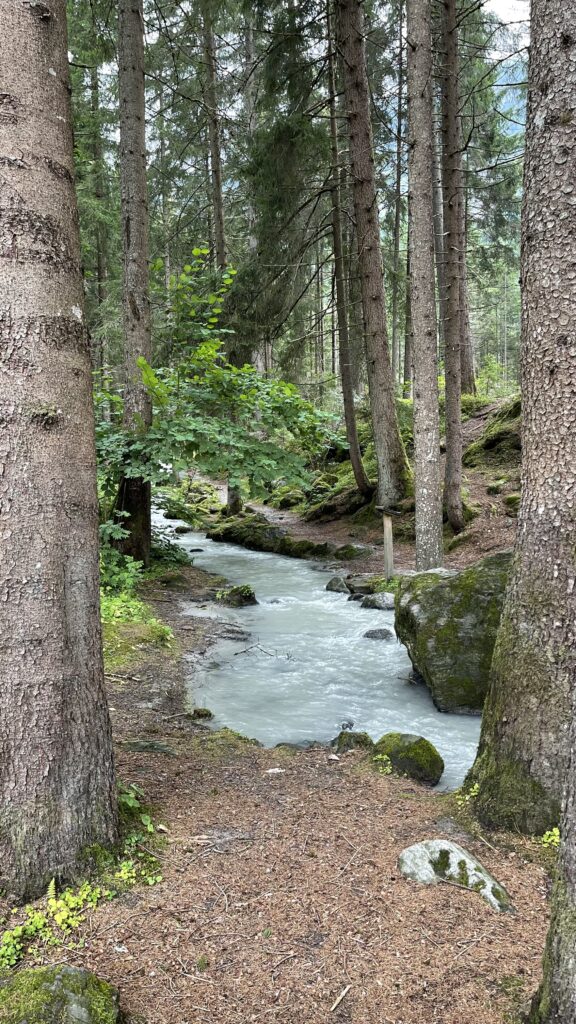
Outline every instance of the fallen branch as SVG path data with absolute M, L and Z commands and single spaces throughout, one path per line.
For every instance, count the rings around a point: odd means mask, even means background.
M 339 996 L 334 1003 L 330 1009 L 330 1012 L 334 1012 L 342 1002 L 345 997 L 349 991 L 352 985 L 347 985 Z

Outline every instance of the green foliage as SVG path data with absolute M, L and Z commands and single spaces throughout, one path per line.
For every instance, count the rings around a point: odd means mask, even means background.
M 551 849 L 558 849 L 560 845 L 560 831 L 558 827 L 554 827 L 543 834 L 540 840 L 542 846 Z
M 389 756 L 385 754 L 378 754 L 371 758 L 379 774 L 386 776 L 389 776 L 393 774 L 393 766 Z
M 120 783 L 118 795 L 119 808 L 124 825 L 125 838 L 115 854 L 99 848 L 89 848 L 86 852 L 87 862 L 98 865 L 98 878 L 85 880 L 77 887 L 66 887 L 60 893 L 55 878 L 50 882 L 45 897 L 33 905 L 12 909 L 11 914 L 19 921 L 13 927 L 5 930 L 0 937 L 0 972 L 16 966 L 24 956 L 40 960 L 44 947 L 63 945 L 71 949 L 83 945 L 83 941 L 73 942 L 70 937 L 85 923 L 87 912 L 95 909 L 104 901 L 111 900 L 122 892 L 139 884 L 152 885 L 162 881 L 159 860 L 150 850 L 141 848 L 143 841 L 154 837 L 157 828 L 145 803 L 145 793 L 137 786 Z

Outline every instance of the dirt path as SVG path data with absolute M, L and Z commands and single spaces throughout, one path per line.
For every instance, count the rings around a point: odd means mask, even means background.
M 129 1024 L 245 1024 L 256 1021 L 289 1024 L 469 1024 L 501 1024 L 537 986 L 546 927 L 548 880 L 542 868 L 530 860 L 530 845 L 512 850 L 455 833 L 448 799 L 405 780 L 377 775 L 361 764 L 355 751 L 334 762 L 322 748 L 293 754 L 261 749 L 231 735 L 215 735 L 184 718 L 184 662 L 175 656 L 166 663 L 154 658 L 110 682 L 120 778 L 143 788 L 168 832 L 162 859 L 163 882 L 153 887 L 136 889 L 94 911 L 83 930 L 84 948 L 49 951 L 48 958 L 88 967 L 118 986 Z M 448 884 L 426 889 L 400 877 L 396 862 L 402 848 L 424 838 L 448 834 L 476 853 L 511 893 L 517 913 L 498 915 L 477 895 Z M 182 655 L 205 649 L 219 629 L 211 620 L 181 617 L 180 600 L 191 586 L 198 599 L 209 597 L 216 583 L 192 568 L 178 573 L 168 586 L 156 582 L 150 595 L 175 629 Z M 166 743 L 169 753 L 129 749 L 134 740 Z

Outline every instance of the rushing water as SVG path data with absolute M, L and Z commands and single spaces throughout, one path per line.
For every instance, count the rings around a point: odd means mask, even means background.
M 436 710 L 425 687 L 408 682 L 411 665 L 404 647 L 397 640 L 370 640 L 362 636 L 367 630 L 380 627 L 393 628 L 394 613 L 364 609 L 345 595 L 325 592 L 326 581 L 335 571 L 320 569 L 307 561 L 251 551 L 230 544 L 211 542 L 203 534 L 193 532 L 175 537 L 184 549 L 203 548 L 192 556 L 197 567 L 223 575 L 234 584 L 252 585 L 260 604 L 236 610 L 210 605 L 209 614 L 239 627 L 250 639 L 220 640 L 194 668 L 189 684 L 195 704 L 211 708 L 216 728 L 225 725 L 270 747 L 282 742 L 330 741 L 347 722 L 356 730 L 368 732 L 374 739 L 389 731 L 415 732 L 431 740 L 442 754 L 446 767 L 439 788 L 452 788 L 460 784 L 475 755 L 480 725 L 478 717 L 440 713 Z M 189 615 L 199 615 L 198 604 L 186 603 Z

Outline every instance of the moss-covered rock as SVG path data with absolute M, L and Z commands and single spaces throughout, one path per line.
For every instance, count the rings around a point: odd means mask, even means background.
M 516 398 L 501 407 L 498 411 L 490 420 L 479 438 L 467 447 L 463 456 L 463 464 L 470 467 L 489 466 L 519 466 L 521 459 L 521 409 L 520 398 Z
M 4 1024 L 118 1024 L 120 1017 L 118 991 L 111 986 L 85 970 L 67 966 L 24 969 L 0 982 L 0 1021 Z
M 423 884 L 438 884 L 444 882 L 450 882 L 480 894 L 495 911 L 508 911 L 512 909 L 510 898 L 504 887 L 490 874 L 478 860 L 456 843 L 443 839 L 433 839 L 417 843 L 401 852 L 398 863 L 401 873 L 406 877 Z
M 258 604 L 253 588 L 247 585 L 235 586 L 217 592 L 216 597 L 217 601 L 229 607 L 236 607 L 234 608 L 249 606 Z
M 354 749 L 362 749 L 372 753 L 375 746 L 374 742 L 366 732 L 357 732 L 346 730 L 342 730 L 332 744 L 338 754 L 344 753 Z
M 265 516 L 259 513 L 249 513 L 223 519 L 207 531 L 208 538 L 215 541 L 234 543 L 252 550 L 270 552 L 298 558 L 323 558 L 334 555 L 334 546 L 328 543 L 318 544 L 307 539 L 289 537 L 286 530 L 268 521 Z
M 402 733 L 388 733 L 381 737 L 374 747 L 374 757 L 384 757 L 388 758 L 394 770 L 420 782 L 431 785 L 436 785 L 439 781 L 444 770 L 444 761 L 434 745 L 423 737 L 417 735 Z
M 480 712 L 487 692 L 489 673 L 511 559 L 511 553 L 505 552 L 491 556 L 453 576 L 443 576 L 437 571 L 418 574 L 402 580 L 397 591 L 395 623 L 397 636 L 406 646 L 413 665 L 426 684 L 437 707 L 443 711 Z
M 519 512 L 521 495 L 518 493 L 510 493 L 505 496 L 503 500 L 507 510 L 507 514 L 515 517 Z
M 341 593 L 346 594 L 350 594 L 350 590 L 344 578 L 340 576 L 333 576 L 328 582 L 325 589 L 329 592 Z

